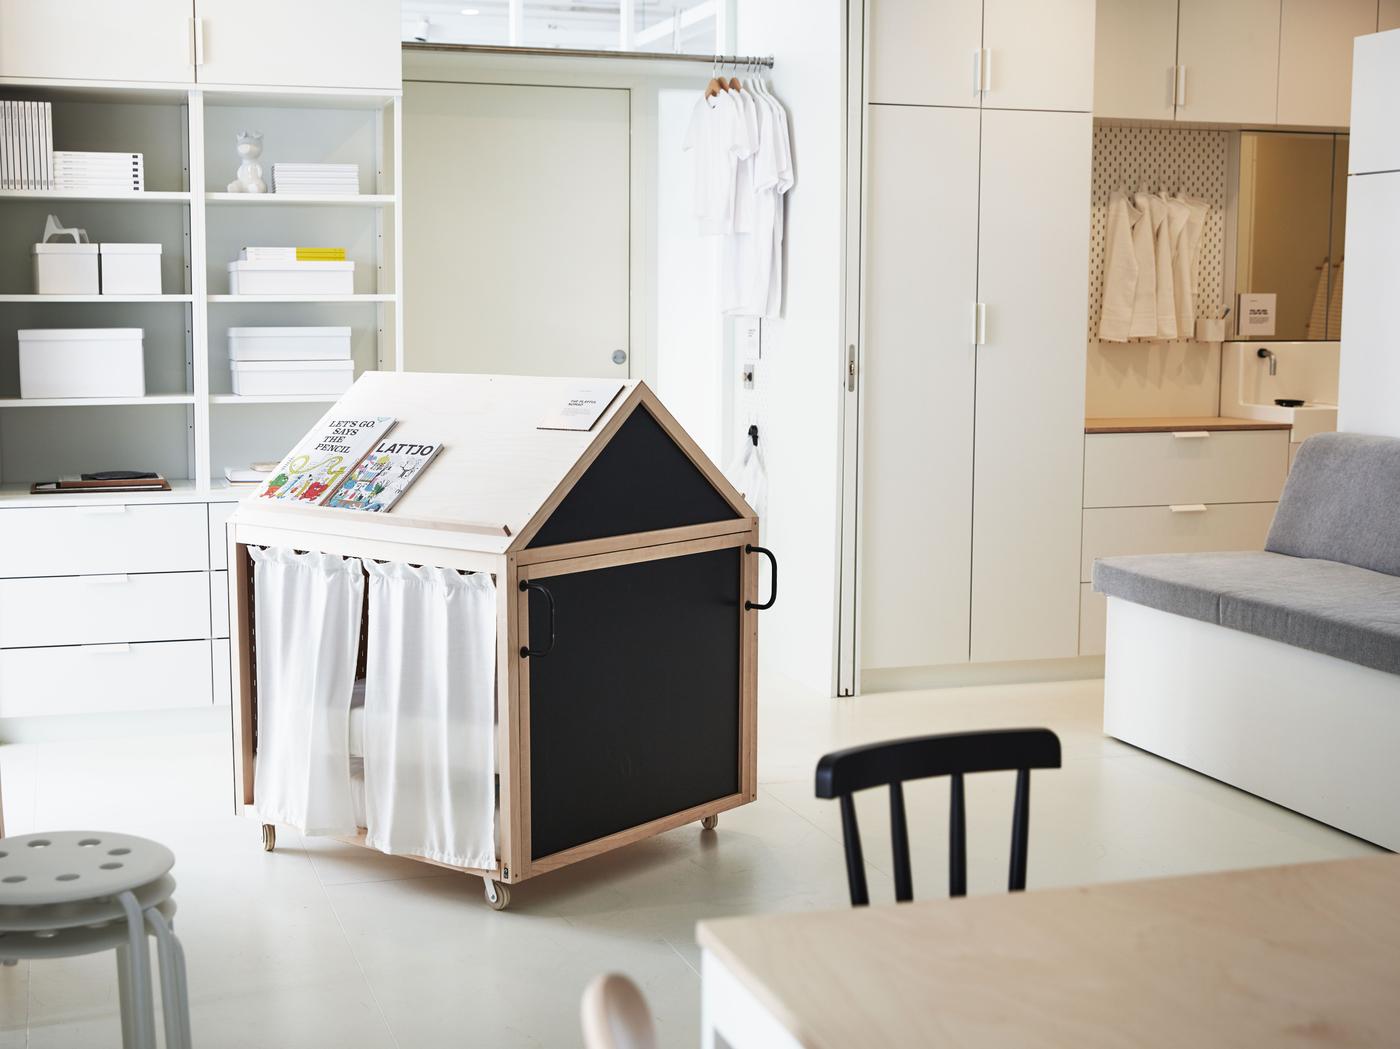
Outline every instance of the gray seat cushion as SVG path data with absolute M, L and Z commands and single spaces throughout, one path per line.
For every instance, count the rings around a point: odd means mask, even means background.
M 1270 552 L 1140 555 L 1097 560 L 1093 568 L 1095 590 L 1153 608 L 1254 634 L 1391 673 L 1400 674 L 1400 578 L 1347 564 Z
M 1295 557 L 1325 559 L 1400 576 L 1400 439 L 1347 433 L 1330 433 L 1314 436 L 1302 444 L 1291 470 L 1266 543 L 1266 550 Z

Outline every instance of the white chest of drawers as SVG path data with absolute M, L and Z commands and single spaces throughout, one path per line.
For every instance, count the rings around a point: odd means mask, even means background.
M 1092 590 L 1092 562 L 1097 558 L 1134 554 L 1221 551 L 1262 549 L 1289 467 L 1289 431 L 1236 419 L 1192 418 L 1188 419 L 1087 420 L 1085 443 L 1084 504 L 1081 556 L 1080 655 L 1098 655 L 1104 652 L 1105 598 Z
M 158 501 L 130 497 L 126 503 L 103 498 L 0 507 L 0 718 L 197 707 L 228 701 L 227 590 L 224 523 L 235 503 L 191 497 L 188 501 L 168 494 Z

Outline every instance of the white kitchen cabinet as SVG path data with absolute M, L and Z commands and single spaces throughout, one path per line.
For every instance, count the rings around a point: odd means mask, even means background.
M 1084 438 L 1084 507 L 1161 506 L 1183 504 L 1278 501 L 1288 470 L 1288 431 L 1276 430 L 1222 431 L 1188 430 L 1154 433 L 1095 433 Z
M 1115 118 L 1171 120 L 1175 117 L 1175 79 L 1178 5 L 1177 0 L 1098 0 L 1095 27 L 1095 72 L 1093 113 L 1097 116 Z
M 211 668 L 210 641 L 193 640 L 156 643 L 126 643 L 0 650 L 0 718 L 105 713 L 209 706 L 211 701 L 228 702 L 228 685 L 219 694 L 211 685 L 211 677 L 217 679 L 218 667 Z M 228 678 L 226 647 L 223 675 Z
M 1347 127 L 1350 123 L 1352 57 L 1355 38 L 1376 31 L 1377 0 L 1282 0 L 1277 120 L 1279 124 Z
M 1348 180 L 1348 208 L 1346 238 L 1346 292 L 1343 304 L 1343 337 L 1340 361 L 1338 430 L 1400 437 L 1400 324 L 1400 315 L 1395 308 L 1395 274 L 1400 271 L 1400 240 L 1393 231 L 1400 229 L 1400 171 L 1350 176 Z M 1391 151 L 1397 148 L 1393 139 L 1383 145 Z M 1366 141 L 1368 150 L 1378 144 Z M 1362 68 L 1358 48 L 1358 71 Z
M 982 0 L 870 0 L 868 32 L 868 102 L 912 105 L 977 106 L 979 97 L 978 53 L 982 45 Z
M 0 648 L 15 648 L 200 639 L 210 638 L 208 573 L 153 573 L 134 575 L 67 576 L 0 580 Z
M 0 77 L 186 83 L 194 80 L 192 21 L 194 0 L 0 0 Z
M 1359 38 L 1355 43 L 1355 65 L 1353 83 L 1348 168 L 1349 174 L 1367 174 L 1400 170 L 1400 93 L 1400 32 L 1392 31 Z M 1363 226 L 1372 226 L 1377 217 L 1348 203 L 1348 238 Z M 1354 190 L 1358 183 L 1353 179 L 1348 185 Z M 1352 242 L 1348 239 L 1347 249 L 1350 256 Z M 1348 277 L 1352 276 L 1353 268 L 1348 265 Z
M 1191 121 L 1270 124 L 1276 121 L 1279 71 L 1281 0 L 1232 0 L 1224 5 L 1217 0 L 1179 0 L 1177 94 L 1176 119 Z
M 985 339 L 978 349 L 973 504 L 971 659 L 978 662 L 1069 657 L 1078 653 L 1079 561 L 1085 356 L 1084 313 L 1087 292 L 1088 242 L 1082 231 L 1090 188 L 1092 117 L 1087 114 L 984 110 L 982 116 L 981 199 L 977 297 L 986 307 Z
M 401 88 L 400 5 L 394 0 L 248 0 L 195 0 L 197 80 L 205 84 L 356 88 L 397 91 Z
M 1031 5 L 1018 0 L 985 0 L 983 24 L 983 88 L 982 102 L 983 108 L 1056 110 L 1090 112 L 1094 97 L 1094 66 L 1095 0 L 1039 0 Z
M 866 401 L 873 409 L 865 416 L 861 566 L 863 580 L 862 665 L 874 669 L 958 663 L 968 659 L 972 499 L 973 399 L 976 361 L 971 326 L 976 279 L 979 124 L 977 109 L 872 105 L 869 110 L 865 352 L 862 372 Z

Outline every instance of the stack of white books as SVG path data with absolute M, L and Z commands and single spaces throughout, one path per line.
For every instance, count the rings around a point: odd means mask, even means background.
M 140 192 L 144 190 L 143 153 L 131 153 L 65 151 L 53 151 L 53 189 L 75 192 L 98 193 Z
M 359 169 L 357 164 L 331 164 L 277 163 L 273 166 L 273 193 L 312 195 L 357 195 L 359 191 Z
M 52 103 L 0 100 L 0 189 L 21 190 L 45 190 L 53 188 Z

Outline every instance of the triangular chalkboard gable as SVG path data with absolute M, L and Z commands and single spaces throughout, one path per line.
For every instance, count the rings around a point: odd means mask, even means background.
M 701 470 L 642 400 L 637 404 L 525 546 L 535 548 L 739 519 L 745 516 Z

